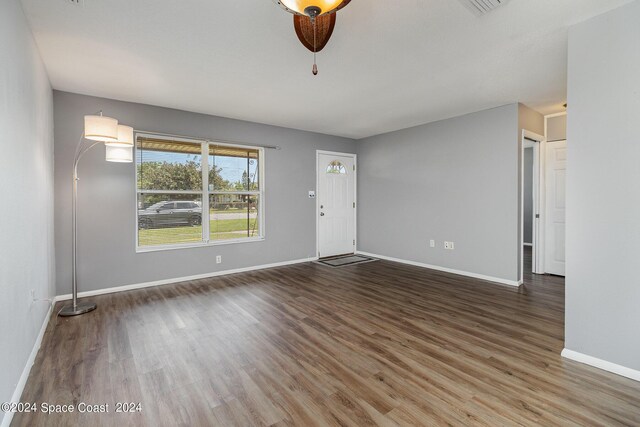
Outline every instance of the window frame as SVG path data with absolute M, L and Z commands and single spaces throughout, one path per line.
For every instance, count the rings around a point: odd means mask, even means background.
M 134 136 L 134 154 L 133 152 L 135 175 L 134 185 L 135 231 L 135 249 L 137 253 L 196 248 L 234 244 L 259 242 L 265 240 L 265 192 L 264 147 L 230 143 L 213 140 L 198 139 L 135 131 Z M 150 246 L 139 246 L 139 230 L 138 219 L 139 213 L 138 202 L 140 193 L 145 194 L 189 194 L 201 196 L 202 220 L 202 242 L 179 243 Z M 138 144 L 138 137 L 145 137 L 170 141 L 176 141 L 201 145 L 201 158 L 202 188 L 198 190 L 139 190 L 138 185 L 138 168 L 137 164 Z M 258 151 L 258 173 L 259 187 L 258 191 L 209 191 L 209 145 L 233 147 L 233 148 L 252 149 Z M 220 240 L 210 240 L 210 211 L 209 207 L 210 197 L 216 194 L 253 195 L 259 197 L 258 212 L 259 235 L 254 237 L 245 237 L 236 239 Z

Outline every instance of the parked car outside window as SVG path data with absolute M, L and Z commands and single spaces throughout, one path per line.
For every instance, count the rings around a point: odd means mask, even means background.
M 138 218 L 139 228 L 143 229 L 154 228 L 184 226 L 199 226 L 202 222 L 202 208 L 197 204 L 190 201 L 163 201 L 150 206 L 147 208 L 138 211 Z

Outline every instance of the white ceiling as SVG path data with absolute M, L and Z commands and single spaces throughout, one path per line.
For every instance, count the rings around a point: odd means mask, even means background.
M 354 138 L 360 138 L 519 101 L 545 114 L 559 111 L 566 96 L 567 27 L 626 3 L 631 0 L 513 0 L 485 16 L 477 17 L 456 0 L 355 0 L 339 13 L 332 40 L 318 56 L 319 76 L 311 75 L 312 55 L 298 41 L 293 28 L 292 17 L 269 0 L 83 0 L 84 6 L 73 5 L 70 0 L 22 0 L 54 89 L 168 107 Z

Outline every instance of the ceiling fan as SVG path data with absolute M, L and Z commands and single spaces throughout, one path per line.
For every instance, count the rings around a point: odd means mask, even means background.
M 324 48 L 328 42 L 333 32 L 336 21 L 336 12 L 349 4 L 351 0 L 273 0 L 280 6 L 288 12 L 293 14 L 294 22 L 294 28 L 299 39 L 304 46 L 314 53 L 314 63 L 312 69 L 314 75 L 318 75 L 318 70 L 316 60 L 316 54 Z

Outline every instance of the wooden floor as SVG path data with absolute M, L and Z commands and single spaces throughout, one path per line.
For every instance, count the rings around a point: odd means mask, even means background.
M 82 317 L 52 319 L 21 400 L 30 402 L 110 404 L 109 414 L 15 414 L 12 426 L 72 425 L 103 426 L 182 426 L 445 425 L 640 425 L 640 383 L 560 358 L 563 342 L 563 278 L 527 275 L 526 285 L 519 289 L 384 261 L 336 268 L 310 263 L 96 297 L 99 309 Z M 141 402 L 141 412 L 131 414 L 113 413 L 115 402 Z

